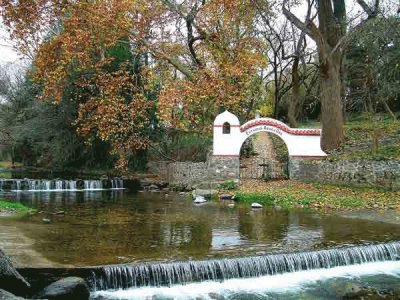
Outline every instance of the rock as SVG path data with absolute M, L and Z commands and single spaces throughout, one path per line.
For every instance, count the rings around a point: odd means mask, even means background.
M 0 248 L 0 289 L 5 289 L 10 292 L 19 295 L 23 295 L 30 288 L 30 284 L 23 278 L 13 266 L 10 258 L 6 256 L 4 252 Z
M 260 204 L 255 202 L 251 204 L 251 207 L 254 208 L 260 208 L 264 207 Z
M 39 299 L 58 300 L 68 300 L 72 299 L 77 300 L 85 300 L 89 299 L 90 292 L 88 287 L 84 279 L 77 277 L 68 277 L 57 281 L 44 288 L 38 295 L 34 296 Z
M 43 218 L 42 221 L 42 222 L 47 224 L 51 223 L 51 220 L 47 218 Z
M 25 298 L 18 297 L 13 294 L 6 291 L 2 289 L 0 289 L 0 300 L 22 300 Z
M 218 191 L 216 190 L 209 189 L 205 190 L 201 189 L 195 189 L 197 190 L 193 190 L 192 194 L 193 198 L 196 198 L 197 196 L 201 196 L 208 199 L 211 199 L 212 196 L 217 194 Z
M 159 188 L 157 185 L 153 184 L 150 185 L 146 188 L 151 191 L 155 191 L 160 189 Z
M 210 292 L 209 294 L 208 292 L 208 297 L 209 295 L 210 299 L 215 300 L 224 300 L 225 298 L 223 296 L 216 293 Z
M 197 204 L 202 203 L 204 203 L 208 201 L 202 196 L 196 196 L 195 200 L 193 202 Z
M 235 205 L 234 203 L 230 203 L 229 202 L 228 207 L 232 208 L 236 206 Z
M 236 197 L 235 196 L 231 194 L 224 193 L 219 195 L 219 199 L 224 200 L 232 200 Z

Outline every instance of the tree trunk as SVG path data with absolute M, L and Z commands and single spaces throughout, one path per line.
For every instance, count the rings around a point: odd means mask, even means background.
M 344 140 L 343 121 L 341 94 L 341 83 L 340 72 L 341 54 L 339 51 L 327 57 L 320 67 L 321 83 L 321 110 L 322 132 L 322 136 L 321 145 L 323 150 L 334 150 L 341 146 Z
M 300 95 L 300 78 L 298 70 L 299 61 L 299 57 L 297 56 L 294 61 L 293 63 L 292 70 L 292 87 L 291 96 L 288 109 L 288 118 L 290 127 L 294 128 L 298 126 L 298 121 L 301 113 L 302 103 L 302 99 Z
M 278 77 L 277 64 L 276 59 L 276 55 L 274 55 L 274 93 L 274 109 L 273 116 L 276 120 L 278 117 L 278 107 L 279 97 L 278 92 L 279 94 Z
M 394 120 L 396 120 L 396 117 L 392 110 L 390 108 L 385 98 L 382 98 L 381 101 L 382 102 L 387 113 L 389 113 L 393 119 Z

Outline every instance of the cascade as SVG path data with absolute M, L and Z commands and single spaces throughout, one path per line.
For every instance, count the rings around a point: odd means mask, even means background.
M 400 260 L 400 242 L 391 242 L 391 243 L 352 247 L 283 254 L 273 254 L 269 255 L 238 258 L 231 258 L 165 263 L 149 263 L 105 266 L 93 271 L 91 282 L 92 288 L 96 290 L 121 289 L 148 286 L 170 286 L 178 284 L 187 284 L 191 282 L 212 281 L 218 281 L 239 278 L 246 278 L 272 275 L 318 269 L 327 269 L 336 267 L 375 262 Z
M 84 189 L 87 190 L 99 190 L 103 189 L 103 185 L 101 180 L 84 180 Z
M 118 178 L 115 178 L 111 180 L 112 188 L 113 189 L 124 189 L 123 180 Z
M 0 191 L 37 191 L 35 192 L 44 191 L 50 192 L 53 191 L 68 191 L 91 190 L 118 189 L 124 189 L 124 184 L 122 179 L 116 178 L 108 181 L 102 180 L 64 180 L 60 179 L 52 180 L 43 179 L 39 180 L 35 179 L 0 179 Z

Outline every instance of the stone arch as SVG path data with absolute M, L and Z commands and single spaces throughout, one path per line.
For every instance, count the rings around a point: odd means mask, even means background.
M 259 130 L 249 130 L 249 134 L 247 135 L 242 135 L 242 143 L 240 147 L 242 148 L 242 147 L 246 140 L 250 138 L 252 136 L 260 132 L 265 132 L 273 134 L 281 139 L 285 144 L 287 148 L 288 149 L 289 149 L 288 145 L 289 141 L 287 136 L 286 135 L 282 135 L 276 128 L 275 126 L 266 126 L 266 127 Z M 243 128 L 247 123 L 242 126 Z M 260 120 L 262 120 L 261 117 Z
M 269 118 L 258 118 L 247 122 L 241 126 L 237 117 L 231 113 L 226 111 L 217 116 L 214 122 L 214 130 L 213 155 L 223 157 L 239 157 L 242 145 L 247 138 L 257 132 L 265 131 L 279 136 L 285 143 L 288 149 L 289 157 L 317 157 L 322 158 L 327 156 L 320 147 L 321 133 L 321 129 L 303 129 L 291 128 L 285 124 L 277 120 Z M 231 125 L 231 134 L 223 134 L 221 128 L 226 121 Z

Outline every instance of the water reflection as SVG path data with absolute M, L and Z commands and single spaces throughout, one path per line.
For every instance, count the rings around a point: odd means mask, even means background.
M 59 263 L 78 265 L 92 265 L 157 260 L 174 260 L 197 259 L 209 257 L 236 256 L 262 254 L 274 251 L 283 251 L 304 250 L 342 244 L 362 243 L 366 241 L 384 241 L 400 239 L 399 225 L 325 215 L 299 210 L 290 211 L 269 209 L 253 210 L 245 206 L 230 207 L 218 202 L 196 206 L 185 196 L 171 194 L 167 197 L 161 193 L 146 193 L 130 194 L 125 191 L 117 191 L 33 193 L 27 192 L 11 193 L 0 195 L 7 198 L 14 198 L 29 206 L 37 208 L 40 213 L 17 220 L 0 219 L 0 224 L 10 223 L 34 241 L 35 250 L 44 255 L 47 259 Z M 50 224 L 43 224 L 43 217 L 51 220 Z M 65 214 L 55 214 L 61 211 Z

